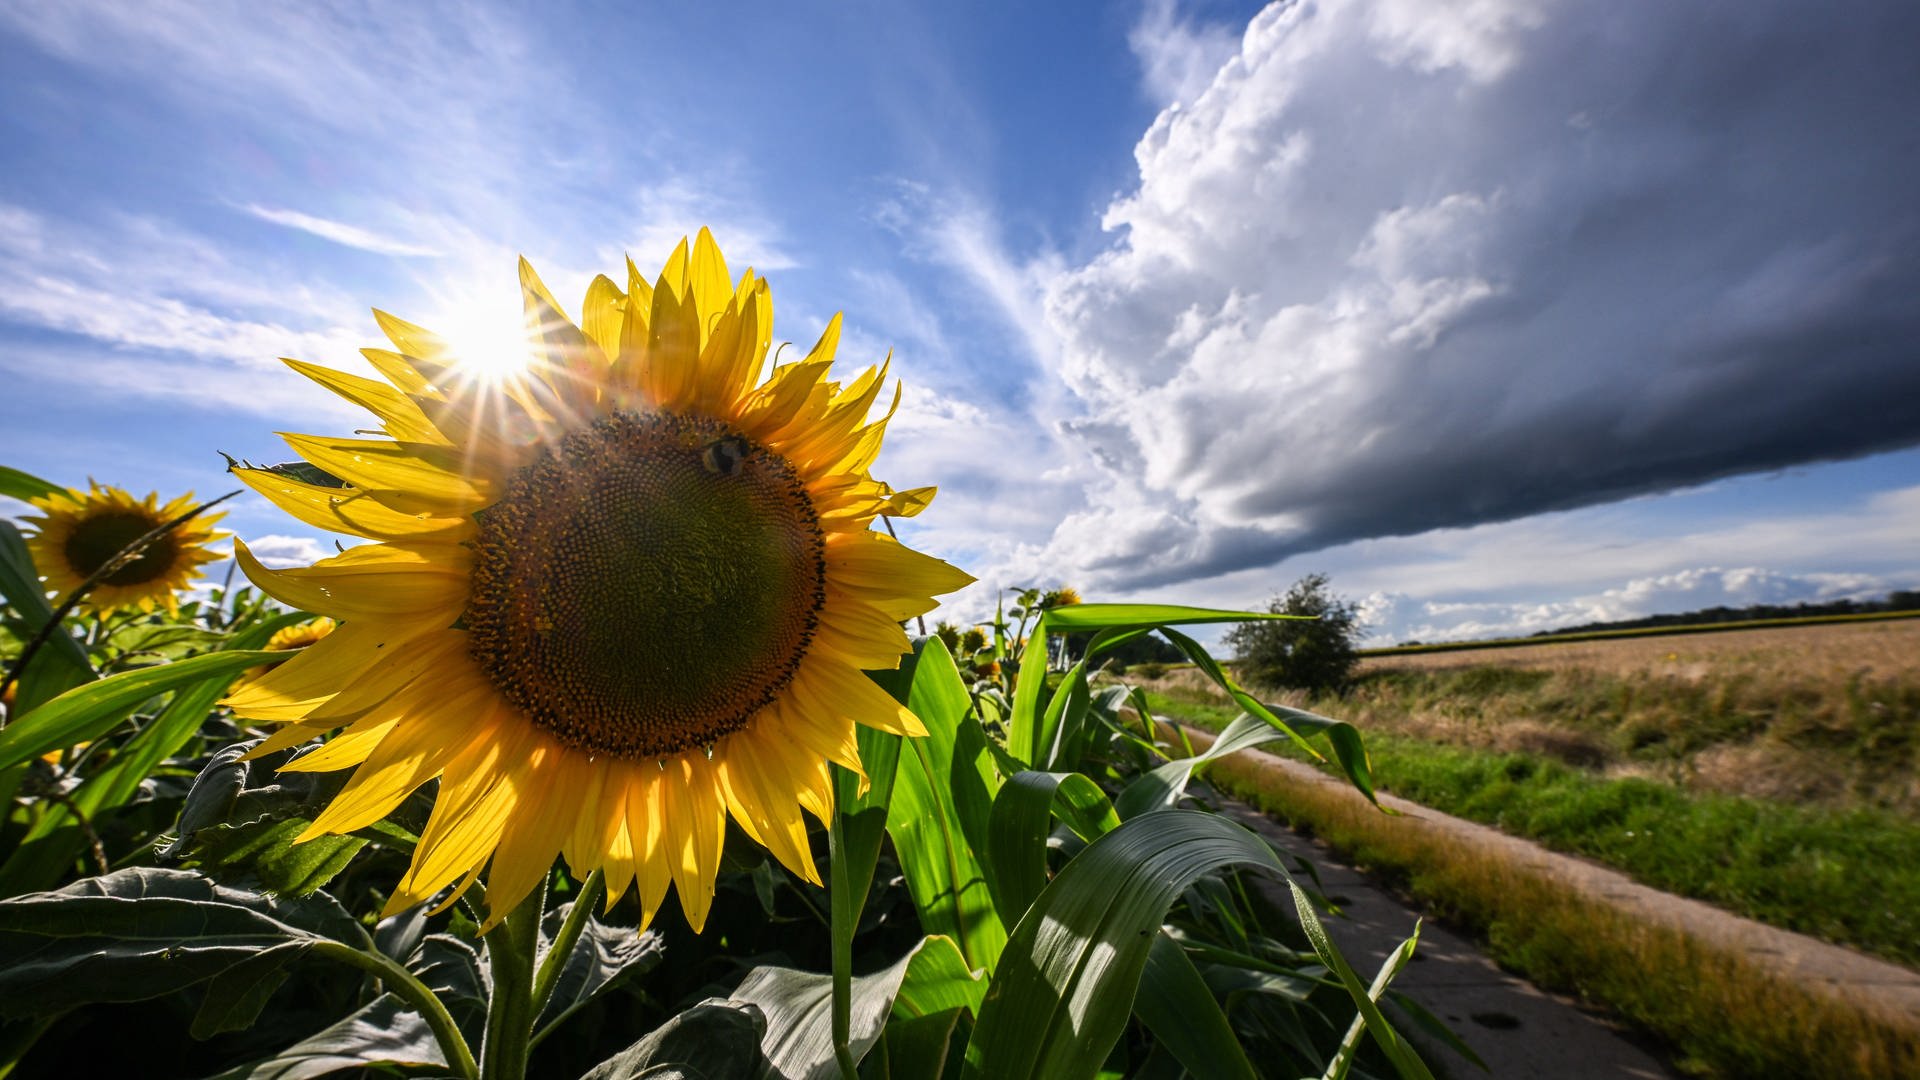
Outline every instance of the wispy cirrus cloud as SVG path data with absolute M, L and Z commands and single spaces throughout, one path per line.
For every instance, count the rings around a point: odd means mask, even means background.
M 247 213 L 267 222 L 302 231 L 342 245 L 373 253 L 401 257 L 426 257 L 441 254 L 436 248 L 393 239 L 373 230 L 288 209 L 277 209 L 254 204 L 248 204 L 241 208 Z

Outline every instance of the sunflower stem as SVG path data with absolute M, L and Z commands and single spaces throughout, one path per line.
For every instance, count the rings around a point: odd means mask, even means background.
M 482 1046 L 480 1080 L 525 1080 L 534 1018 L 534 968 L 546 892 L 545 879 L 523 901 L 484 936 L 492 975 L 492 989 Z
M 422 983 L 401 965 L 381 953 L 360 950 L 341 942 L 323 940 L 314 945 L 314 954 L 336 960 L 362 969 L 379 978 L 388 990 L 412 1006 L 427 1023 L 449 1065 L 462 1080 L 473 1080 L 480 1074 L 472 1052 L 443 1003 Z
M 582 884 L 567 917 L 548 950 L 535 978 L 530 1016 L 535 1019 L 543 1013 L 580 936 L 602 894 L 604 883 L 604 871 L 596 868 Z
M 832 983 L 832 1039 L 834 1052 L 843 1080 L 857 1080 L 857 1065 L 851 1051 L 851 945 L 859 917 L 859 898 L 855 897 L 846 843 L 844 811 L 837 807 L 832 815 L 830 829 L 830 884 Z

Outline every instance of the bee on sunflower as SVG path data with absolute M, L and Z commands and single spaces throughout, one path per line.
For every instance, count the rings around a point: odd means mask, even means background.
M 533 348 L 526 371 L 490 380 L 470 376 L 450 349 L 426 329 L 375 311 L 393 349 L 363 350 L 385 383 L 291 360 L 292 367 L 378 416 L 384 439 L 285 435 L 295 452 L 344 486 L 312 484 L 275 470 L 235 469 L 246 484 L 303 522 L 372 541 L 304 568 L 269 570 L 236 542 L 240 567 L 269 596 L 339 621 L 335 631 L 227 699 L 238 716 L 287 724 L 255 752 L 261 755 L 341 729 L 289 769 L 356 771 L 306 835 L 352 832 L 384 817 L 421 783 L 442 779 L 431 818 L 386 910 L 398 911 L 486 874 L 491 923 L 515 908 L 561 855 L 578 876 L 604 870 L 611 902 L 635 885 L 649 922 L 672 887 L 696 932 L 709 912 L 728 817 L 796 874 L 818 883 L 802 813 L 825 822 L 834 810 L 830 763 L 859 771 L 856 724 L 913 737 L 925 729 L 862 671 L 896 667 L 909 646 L 902 624 L 973 578 L 871 529 L 876 517 L 917 513 L 933 489 L 896 491 L 869 476 L 889 416 L 868 420 L 886 378 L 884 365 L 843 384 L 827 378 L 841 330 L 837 314 L 805 359 L 766 370 L 773 314 L 768 283 L 749 270 L 735 281 L 706 229 L 649 282 L 629 261 L 625 290 L 603 275 L 589 285 L 578 324 L 568 317 L 523 259 L 520 271 Z
M 37 527 L 27 541 L 36 569 L 61 598 L 71 595 L 133 542 L 189 512 L 196 505 L 191 492 L 161 505 L 155 492 L 141 499 L 122 489 L 90 482 L 88 490 L 59 490 L 30 502 L 43 514 L 23 518 Z M 227 557 L 209 546 L 228 535 L 212 528 L 225 514 L 201 512 L 148 543 L 137 555 L 96 583 L 83 602 L 102 615 L 129 607 L 148 612 L 164 607 L 170 614 L 177 611 L 176 594 L 202 576 L 199 566 Z

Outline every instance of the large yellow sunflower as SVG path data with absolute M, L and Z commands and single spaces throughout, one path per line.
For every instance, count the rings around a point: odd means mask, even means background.
M 88 491 L 66 490 L 31 500 L 44 516 L 24 518 L 38 527 L 28 544 L 37 569 L 61 598 L 69 595 L 130 543 L 195 507 L 191 492 L 161 506 L 155 492 L 139 500 L 125 490 L 91 483 Z M 85 602 L 101 613 L 131 606 L 148 612 L 164 606 L 170 612 L 177 610 L 176 592 L 202 576 L 198 566 L 226 557 L 206 546 L 228 535 L 212 528 L 225 514 L 207 512 L 193 517 L 148 545 L 138 556 L 103 579 L 87 596 Z
M 605 869 L 611 902 L 634 882 L 649 921 L 673 885 L 690 925 L 701 928 L 712 898 L 728 815 L 793 871 L 817 882 L 802 810 L 824 821 L 833 809 L 829 762 L 859 770 L 855 724 L 920 736 L 921 724 L 861 672 L 896 666 L 909 644 L 900 624 L 972 578 L 870 529 L 876 516 L 917 512 L 931 489 L 897 493 L 868 476 L 887 420 L 868 421 L 886 371 L 870 369 L 845 386 L 826 379 L 840 331 L 837 315 L 805 359 L 764 371 L 773 315 L 767 283 L 749 270 L 735 282 L 705 229 L 691 248 L 683 241 L 651 284 L 629 263 L 626 291 L 603 275 L 589 285 L 579 325 L 569 320 L 523 259 L 520 276 L 534 345 L 528 371 L 506 379 L 469 377 L 443 342 L 421 328 L 376 311 L 394 350 L 364 350 L 385 383 L 289 360 L 296 369 L 379 416 L 388 439 L 285 435 L 298 454 L 346 486 L 317 486 L 271 471 L 236 469 L 243 481 L 305 523 L 373 540 L 304 569 L 268 570 L 236 543 L 240 566 L 270 596 L 341 621 L 336 631 L 228 699 L 238 715 L 290 723 L 257 751 L 264 754 L 337 728 L 345 729 L 290 769 L 358 769 L 306 835 L 354 831 L 382 818 L 423 782 L 441 777 L 436 804 L 410 867 L 387 905 L 395 912 L 487 872 L 490 917 L 500 919 L 539 883 L 559 853 L 578 875 Z

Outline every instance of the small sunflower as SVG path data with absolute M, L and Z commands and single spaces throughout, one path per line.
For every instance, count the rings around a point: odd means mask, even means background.
M 287 651 L 303 648 L 321 641 L 336 628 L 337 624 L 334 619 L 323 616 L 282 628 L 271 635 L 264 648 L 269 651 Z M 273 665 L 269 664 L 246 669 L 230 688 L 228 693 L 234 693 L 272 670 Z
M 491 919 L 503 917 L 541 881 L 558 853 L 578 875 L 604 869 L 611 902 L 635 883 L 648 921 L 672 886 L 696 931 L 709 910 L 728 817 L 796 873 L 818 882 L 802 811 L 826 822 L 833 808 L 830 762 L 860 770 L 854 725 L 922 736 L 921 723 L 862 673 L 896 666 L 909 645 L 901 624 L 973 579 L 870 528 L 876 516 L 918 513 L 932 489 L 897 492 L 868 476 L 887 420 L 868 421 L 886 369 L 869 369 L 845 385 L 827 379 L 841 326 L 837 315 L 805 359 L 765 371 L 773 315 L 767 283 L 749 270 L 735 282 L 705 229 L 690 250 L 684 240 L 651 283 L 629 263 L 625 291 L 603 275 L 589 285 L 580 323 L 571 322 L 523 259 L 520 276 L 534 345 L 528 370 L 502 379 L 473 377 L 429 331 L 376 311 L 394 350 L 364 350 L 385 383 L 289 360 L 296 369 L 379 416 L 387 438 L 285 437 L 298 454 L 345 485 L 316 486 L 275 471 L 236 469 L 243 481 L 304 522 L 374 541 L 304 568 L 268 570 L 236 543 L 240 566 L 271 597 L 340 620 L 339 629 L 227 700 L 239 716 L 289 722 L 256 755 L 344 729 L 290 769 L 358 769 L 305 835 L 350 832 L 382 818 L 425 781 L 442 778 L 432 816 L 386 910 L 399 911 L 487 871 Z
M 28 544 L 38 571 L 62 597 L 71 593 L 133 541 L 192 509 L 196 502 L 190 492 L 161 506 L 155 492 L 141 500 L 122 489 L 91 484 L 88 491 L 66 490 L 31 501 L 45 516 L 24 518 L 38 527 Z M 199 566 L 226 557 L 206 546 L 228 535 L 212 529 L 224 514 L 206 513 L 194 516 L 148 545 L 138 556 L 102 580 L 87 596 L 85 602 L 100 613 L 133 606 L 148 612 L 162 606 L 171 612 L 177 610 L 175 593 L 200 577 Z

